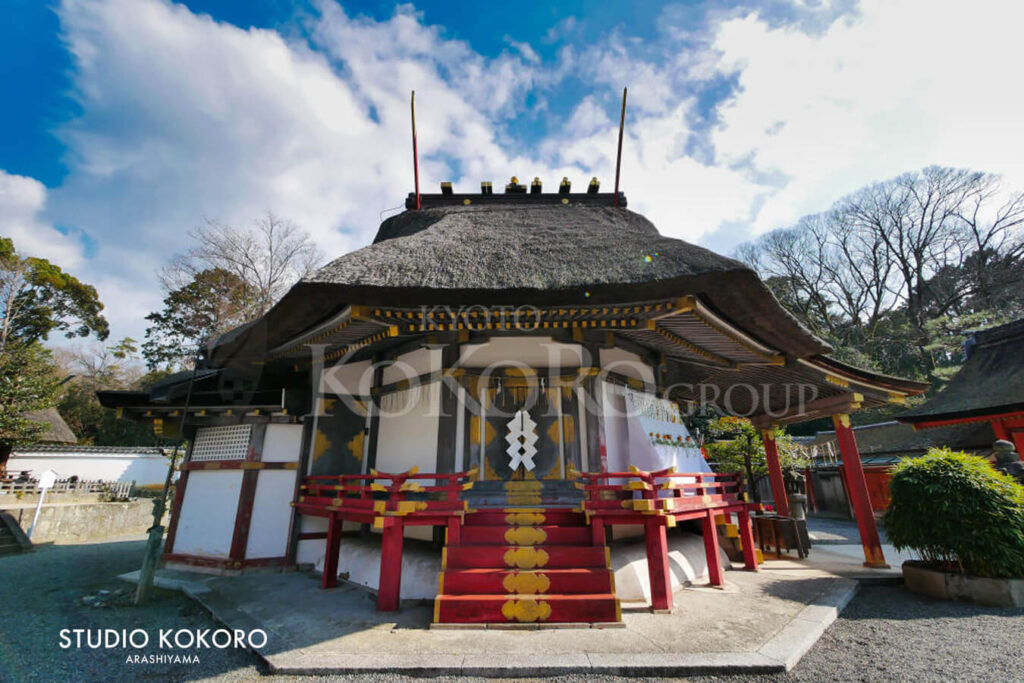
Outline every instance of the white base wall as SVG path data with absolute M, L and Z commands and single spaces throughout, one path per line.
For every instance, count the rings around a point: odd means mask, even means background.
M 66 479 L 75 475 L 82 481 L 135 482 L 137 486 L 163 486 L 169 465 L 168 457 L 158 454 L 136 454 L 132 453 L 104 454 L 71 451 L 59 453 L 29 452 L 14 451 L 7 464 L 8 471 L 32 470 L 34 476 L 51 469 L 57 473 L 59 479 Z
M 233 536 L 243 472 L 239 470 L 212 471 L 196 470 L 190 472 L 183 499 L 173 549 L 174 554 L 184 554 L 215 558 L 226 558 L 229 554 Z

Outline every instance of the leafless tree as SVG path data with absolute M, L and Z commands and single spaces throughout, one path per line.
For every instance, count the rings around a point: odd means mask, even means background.
M 176 290 L 193 280 L 201 271 L 222 270 L 236 276 L 242 284 L 240 304 L 247 320 L 251 320 L 263 315 L 298 280 L 312 273 L 323 260 L 323 255 L 307 233 L 291 222 L 269 212 L 254 221 L 249 229 L 241 229 L 211 219 L 188 233 L 196 245 L 184 253 L 174 258 L 160 273 L 161 282 L 168 291 Z
M 933 166 L 863 188 L 837 202 L 827 213 L 802 218 L 795 226 L 772 232 L 738 250 L 737 255 L 769 278 L 786 303 L 815 328 L 840 337 L 839 329 L 856 328 L 870 337 L 884 315 L 896 309 L 904 310 L 911 325 L 923 336 L 926 320 L 954 312 L 971 296 L 985 303 L 992 300 L 993 291 L 1006 284 L 993 279 L 1008 271 L 990 268 L 994 260 L 1018 259 L 1024 256 L 1021 228 L 1024 224 L 1024 192 L 1006 196 L 997 175 Z

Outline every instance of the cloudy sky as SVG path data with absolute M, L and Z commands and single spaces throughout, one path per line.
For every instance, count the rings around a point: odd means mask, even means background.
M 161 294 L 153 272 L 172 254 L 183 249 L 186 230 L 209 218 L 242 225 L 268 210 L 302 225 L 331 257 L 372 240 L 382 212 L 400 206 L 411 187 L 408 93 L 416 89 L 422 177 L 429 191 L 444 179 L 470 191 L 482 180 L 542 177 L 550 186 L 567 175 L 580 187 L 595 175 L 611 186 L 620 88 L 631 89 L 622 183 L 632 208 L 648 215 L 662 232 L 729 253 L 737 243 L 818 210 L 866 183 L 934 163 L 1001 173 L 1010 185 L 1024 188 L 1024 88 L 1020 87 L 1019 29 L 1024 22 L 1024 5 L 1003 0 L 753 0 L 749 2 L 548 2 L 496 3 L 427 1 L 410 4 L 287 0 L 64 0 L 8 0 L 0 40 L 0 235 L 11 236 L 21 252 L 50 258 L 98 287 L 115 337 L 144 335 L 144 315 L 160 306 Z

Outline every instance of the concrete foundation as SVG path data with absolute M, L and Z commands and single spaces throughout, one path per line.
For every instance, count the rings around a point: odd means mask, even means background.
M 616 540 L 611 546 L 611 561 L 615 579 L 617 597 L 624 602 L 650 602 L 650 584 L 646 561 L 646 551 L 643 537 Z M 433 600 L 437 594 L 439 574 L 441 570 L 441 554 L 431 544 L 406 539 L 403 555 L 401 598 L 407 600 Z M 339 575 L 351 583 L 373 590 L 378 588 L 380 565 L 380 538 L 375 535 L 365 538 L 353 535 L 343 538 L 339 560 Z M 707 564 L 702 536 L 679 530 L 668 535 L 671 578 L 673 590 L 690 585 L 707 574 Z M 323 573 L 324 557 L 322 550 L 315 562 L 315 572 Z M 721 556 L 723 566 L 730 566 L 724 551 Z

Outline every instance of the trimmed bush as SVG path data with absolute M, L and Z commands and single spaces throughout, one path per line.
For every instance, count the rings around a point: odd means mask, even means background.
M 946 449 L 932 449 L 923 457 L 903 460 L 894 468 L 889 486 L 891 500 L 883 521 L 890 540 L 899 550 L 910 549 L 920 554 L 922 559 L 937 568 L 980 577 L 1024 577 L 1024 488 L 1010 477 L 994 469 L 985 459 Z

